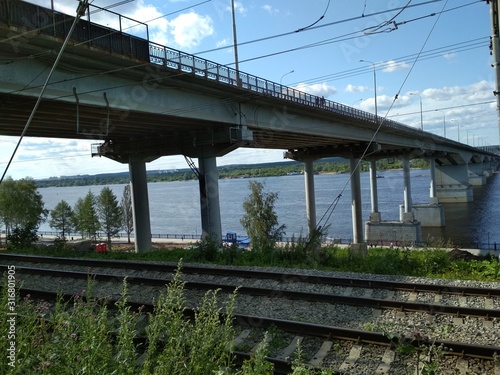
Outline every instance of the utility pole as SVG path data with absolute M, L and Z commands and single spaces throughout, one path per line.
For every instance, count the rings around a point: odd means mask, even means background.
M 493 66 L 495 73 L 496 80 L 496 84 L 495 91 L 493 92 L 496 97 L 497 105 L 497 110 L 499 133 L 499 145 L 500 143 L 500 26 L 499 28 L 500 20 L 499 7 L 500 0 L 489 0 L 490 7 L 491 23 L 492 30 L 491 43 L 490 47 L 491 49 L 491 54 L 493 58 Z
M 235 11 L 235 7 L 234 0 L 231 1 L 232 15 L 233 39 L 234 58 L 235 60 L 236 79 L 238 88 L 240 86 L 239 67 L 238 49 L 237 36 L 236 26 Z

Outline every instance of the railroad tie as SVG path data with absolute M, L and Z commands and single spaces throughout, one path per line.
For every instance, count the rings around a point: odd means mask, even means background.
M 493 328 L 493 320 L 483 320 L 483 325 L 485 328 L 489 328 L 489 329 Z
M 395 295 L 395 292 L 392 290 L 388 290 L 386 294 L 386 295 L 385 299 L 389 300 L 393 300 Z
M 285 359 L 290 357 L 297 349 L 298 344 L 302 343 L 303 337 L 299 336 L 295 336 L 293 340 L 277 357 L 278 359 L 285 360 Z
M 349 353 L 349 355 L 344 361 L 338 370 L 342 371 L 346 371 L 350 369 L 360 357 L 362 349 L 362 345 L 354 345 L 351 349 Z
M 333 343 L 332 341 L 327 341 L 323 342 L 319 350 L 309 362 L 310 365 L 316 367 L 320 367 L 322 364 L 324 359 L 332 347 Z
M 387 348 L 382 357 L 381 363 L 377 368 L 375 372 L 375 374 L 389 374 L 390 369 L 392 364 L 394 361 L 396 353 L 392 350 Z
M 344 291 L 343 295 L 346 296 L 351 296 L 353 291 L 353 288 L 351 287 L 346 287 L 344 290 Z
M 468 361 L 464 358 L 458 358 L 456 366 L 457 372 L 459 374 L 464 375 L 469 374 L 468 369 Z
M 463 317 L 453 317 L 453 324 L 457 326 L 462 326 L 464 325 L 464 321 Z
M 459 296 L 458 300 L 459 304 L 459 306 L 463 307 L 467 307 L 468 305 L 467 297 L 465 296 Z
M 368 298 L 372 298 L 373 294 L 373 289 L 365 289 L 365 291 L 363 295 L 363 297 Z
M 408 301 L 409 302 L 415 302 L 417 299 L 417 294 L 416 292 L 412 292 L 409 294 Z
M 434 303 L 436 304 L 440 304 L 442 301 L 442 295 L 440 294 L 436 294 L 434 297 Z
M 249 336 L 251 332 L 251 330 L 249 329 L 245 329 L 247 330 L 243 330 L 235 339 L 234 342 L 234 346 L 236 347 L 242 344 Z
M 486 298 L 485 300 L 485 304 L 484 308 L 487 309 L 494 309 L 494 303 L 492 298 Z

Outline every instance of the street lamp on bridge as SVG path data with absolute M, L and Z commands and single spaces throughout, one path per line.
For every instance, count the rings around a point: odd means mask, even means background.
M 292 70 L 282 75 L 280 79 L 280 85 L 282 85 L 282 81 L 284 77 L 290 74 L 294 73 L 294 70 Z
M 359 62 L 362 62 L 371 64 L 373 68 L 374 89 L 374 95 L 375 115 L 375 120 L 378 125 L 378 118 L 377 99 L 377 89 L 376 76 L 376 72 L 375 63 L 371 61 L 361 59 Z
M 419 97 L 420 103 L 420 119 L 421 127 L 421 131 L 423 131 L 423 117 L 422 102 L 422 98 L 420 94 L 416 93 L 410 93 L 410 95 L 415 95 Z

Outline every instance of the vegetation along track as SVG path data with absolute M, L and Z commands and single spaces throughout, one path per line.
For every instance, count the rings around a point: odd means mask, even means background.
M 296 341 L 300 339 L 308 361 L 316 365 L 334 368 L 340 371 L 367 366 L 380 374 L 403 365 L 398 350 L 405 343 L 419 346 L 426 335 L 435 347 L 443 346 L 463 355 L 442 358 L 451 373 L 457 373 L 499 374 L 500 370 L 492 359 L 499 349 L 499 289 L 474 286 L 424 284 L 392 280 L 331 276 L 306 273 L 259 271 L 235 268 L 183 265 L 182 270 L 189 294 L 189 303 L 193 308 L 206 289 L 219 289 L 230 294 L 238 286 L 237 321 L 246 323 L 251 329 L 241 328 L 237 340 L 242 348 L 249 349 L 258 341 L 262 330 L 275 329 L 274 337 L 282 337 L 273 354 L 278 357 L 275 369 L 279 370 L 281 361 L 294 350 Z M 89 274 L 94 274 L 100 295 L 113 298 L 119 295 L 123 276 L 128 275 L 130 300 L 147 306 L 176 269 L 177 265 L 33 257 L 2 255 L 0 261 L 2 265 L 16 265 L 19 280 L 27 287 L 52 291 L 58 289 L 68 293 L 77 293 L 84 289 Z M 38 265 L 45 262 L 54 262 L 50 270 L 37 270 Z M 22 276 L 27 273 L 40 276 Z M 425 303 L 429 300 L 442 303 Z

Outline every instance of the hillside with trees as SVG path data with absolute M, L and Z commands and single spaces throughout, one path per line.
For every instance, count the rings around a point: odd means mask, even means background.
M 255 164 L 222 166 L 218 168 L 219 178 L 223 179 L 228 178 L 250 178 L 280 176 L 303 173 L 304 163 L 293 161 L 282 162 Z M 122 172 L 118 173 L 112 173 L 92 175 L 85 175 L 54 177 L 35 181 L 38 188 L 47 187 L 80 186 L 101 185 L 124 184 L 129 183 L 129 176 L 128 172 Z M 180 170 L 166 171 L 155 170 L 153 171 L 148 171 L 147 176 L 148 182 L 161 182 L 191 180 L 196 179 L 196 175 L 190 168 Z M 349 164 L 345 159 L 339 158 L 330 158 L 314 163 L 314 173 L 349 173 Z M 378 171 L 393 169 L 398 169 L 402 168 L 402 164 L 400 160 L 394 159 L 384 159 L 376 162 Z M 420 168 L 424 169 L 430 167 L 426 161 L 420 159 L 416 159 L 412 161 L 412 168 Z M 361 172 L 365 172 L 369 170 L 369 162 L 361 162 Z

